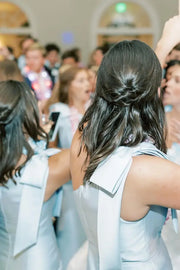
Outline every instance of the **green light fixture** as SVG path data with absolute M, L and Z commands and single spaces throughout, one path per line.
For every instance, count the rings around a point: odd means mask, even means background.
M 124 3 L 118 3 L 115 5 L 115 9 L 117 13 L 124 13 L 127 9 L 127 5 Z

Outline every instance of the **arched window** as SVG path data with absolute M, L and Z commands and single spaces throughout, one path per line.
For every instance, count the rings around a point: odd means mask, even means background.
M 145 42 L 152 47 L 156 44 L 158 35 L 158 20 L 154 11 L 145 0 L 127 0 L 123 1 L 113 0 L 107 0 L 102 2 L 96 11 L 93 19 L 92 28 L 92 39 L 92 49 L 97 46 L 101 46 L 105 43 L 112 44 L 125 39 L 127 40 L 138 39 Z
M 19 45 L 21 41 L 22 40 L 27 36 L 32 35 L 32 37 L 35 33 L 35 32 L 27 15 L 24 11 L 24 10 L 19 7 L 19 5 L 12 3 L 8 1 L 0 1 L 0 46 L 9 46 L 13 48 L 16 56 L 20 54 L 20 49 Z

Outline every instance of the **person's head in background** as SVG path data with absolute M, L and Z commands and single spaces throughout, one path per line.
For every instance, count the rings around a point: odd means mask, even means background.
M 2 57 L 3 55 L 3 60 L 7 59 L 8 60 L 16 60 L 15 56 L 14 55 L 14 51 L 12 47 L 8 46 L 4 46 L 3 48 L 2 46 L 1 53 Z
M 81 60 L 81 49 L 79 47 L 75 47 L 70 50 L 75 53 L 79 59 L 80 62 Z
M 49 62 L 47 63 L 50 68 L 53 68 L 56 64 L 60 65 L 60 53 L 61 51 L 59 46 L 53 43 L 49 43 L 45 45 L 46 55 L 46 60 Z
M 63 65 L 65 65 L 78 66 L 79 60 L 79 56 L 76 54 L 78 53 L 73 50 L 68 50 L 64 52 L 61 57 L 62 62 L 60 63 Z
M 37 40 L 30 36 L 28 36 L 20 42 L 20 46 L 22 51 L 22 55 L 23 53 L 25 55 L 29 47 L 35 42 L 37 42 Z
M 53 100 L 56 100 L 56 102 L 61 102 L 66 104 L 70 106 L 75 106 L 76 108 L 76 104 L 80 104 L 84 105 L 89 101 L 90 97 L 90 84 L 88 78 L 88 73 L 86 69 L 81 68 L 77 67 L 71 67 L 66 67 L 65 71 L 61 72 L 60 77 L 60 82 L 59 87 L 56 92 L 56 97 L 53 97 Z
M 20 42 L 21 54 L 18 58 L 17 60 L 18 66 L 20 69 L 23 74 L 24 67 L 26 66 L 26 56 L 25 56 L 28 49 L 34 42 L 36 42 L 38 41 L 30 36 L 28 36 L 25 38 Z
M 29 143 L 28 140 L 29 137 L 36 141 L 40 140 L 41 137 L 47 139 L 47 136 L 43 129 L 41 128 L 39 118 L 39 112 L 36 99 L 32 93 L 31 89 L 23 82 L 13 81 L 8 81 L 0 82 L 0 112 L 1 110 L 0 119 L 1 124 L 0 127 L 0 137 L 1 175 L 5 175 L 5 168 L 8 173 L 7 178 L 12 177 L 14 173 L 14 169 L 23 153 L 23 149 L 26 149 L 27 153 L 25 162 L 19 167 L 16 169 L 18 170 L 25 165 L 25 164 L 32 156 L 34 152 Z M 2 159 L 8 160 L 8 164 L 2 161 Z
M 166 74 L 166 80 L 167 80 L 165 88 L 165 92 L 163 96 L 163 103 L 166 105 L 172 105 L 172 106 L 180 109 L 180 61 L 176 60 L 173 60 L 168 63 L 169 65 Z
M 167 57 L 166 59 L 166 63 L 172 60 L 180 60 L 180 43 L 178 43 L 171 51 Z
M 77 55 L 78 59 L 78 61 L 77 66 L 80 67 L 85 67 L 83 63 L 82 62 L 82 53 L 80 48 L 79 47 L 75 47 L 70 50 L 75 53 Z
M 180 66 L 180 60 L 173 60 L 169 61 L 166 65 L 166 66 L 164 70 L 164 77 L 162 81 L 161 87 L 163 100 L 163 103 L 165 107 L 165 111 L 170 111 L 172 108 L 171 104 L 166 102 L 169 102 L 167 98 L 167 95 L 163 95 L 165 94 L 165 90 L 167 85 L 167 83 L 171 78 L 172 74 L 177 67 Z
M 103 44 L 105 45 L 96 47 L 93 53 L 92 58 L 94 59 L 92 59 L 94 63 L 95 66 L 100 66 L 100 65 L 105 54 L 109 49 L 109 48 L 108 44 Z
M 34 72 L 36 73 L 40 73 L 44 65 L 45 59 L 45 49 L 41 44 L 37 43 L 33 43 L 27 50 L 26 55 L 26 63 L 29 69 Z
M 170 79 L 173 72 L 176 68 L 178 66 L 180 66 L 180 60 L 172 60 L 168 62 L 166 67 L 165 70 L 165 79 L 168 80 Z
M 15 61 L 9 60 L 3 60 L 5 61 L 0 61 L 0 81 L 14 80 L 19 81 L 23 81 L 23 79 L 19 69 Z
M 97 77 L 97 75 L 99 67 L 97 66 L 90 66 L 92 67 L 88 68 L 88 75 L 90 76 L 88 76 L 90 84 L 90 89 L 93 94 L 95 92 Z

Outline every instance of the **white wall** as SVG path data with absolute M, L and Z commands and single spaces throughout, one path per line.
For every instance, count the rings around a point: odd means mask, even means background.
M 60 45 L 63 50 L 73 46 L 78 46 L 82 48 L 83 56 L 83 61 L 86 62 L 88 58 L 89 54 L 91 50 L 90 46 L 91 42 L 91 26 L 93 22 L 93 17 L 97 9 L 99 9 L 104 0 L 51 0 L 47 1 L 41 0 L 10 0 L 8 1 L 19 5 L 21 7 L 27 12 L 29 16 L 33 21 L 33 27 L 35 35 L 40 41 L 44 44 L 48 42 L 55 42 Z M 174 15 L 178 14 L 178 0 L 168 1 L 170 0 L 141 0 L 143 1 L 147 1 L 157 13 L 159 22 L 159 33 L 161 33 L 164 22 L 169 18 Z M 74 43 L 70 46 L 62 44 L 62 33 L 67 31 L 74 33 Z

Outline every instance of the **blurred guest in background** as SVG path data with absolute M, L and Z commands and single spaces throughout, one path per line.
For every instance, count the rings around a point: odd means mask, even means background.
M 79 60 L 78 61 L 77 66 L 80 67 L 85 67 L 83 63 L 82 62 L 82 56 L 81 49 L 78 47 L 74 47 L 76 48 L 72 48 L 71 51 L 75 53 L 77 56 Z
M 42 46 L 38 43 L 34 43 L 27 49 L 26 56 L 26 65 L 22 73 L 25 79 L 25 81 L 31 88 L 33 90 L 42 110 L 48 98 L 49 99 L 50 98 L 52 90 L 53 85 L 52 80 L 48 73 L 45 69 L 44 67 L 45 55 L 45 50 L 43 46 Z
M 69 50 L 65 51 L 62 55 L 61 60 L 62 58 L 62 63 L 60 64 L 64 65 L 68 65 L 66 64 L 73 66 L 78 66 L 79 62 L 79 57 L 76 51 L 72 50 Z
M 57 146 L 65 148 L 70 148 L 72 138 L 77 128 L 79 123 L 87 108 L 89 104 L 91 91 L 90 90 L 90 84 L 88 78 L 88 74 L 86 69 L 75 67 L 67 67 L 64 72 L 61 73 L 60 78 L 60 85 L 58 91 L 54 92 L 49 104 L 53 104 L 50 107 L 50 111 L 54 112 L 60 112 L 60 117 L 58 135 L 57 140 L 55 141 L 53 146 Z M 63 269 L 67 269 L 66 268 L 70 260 L 77 251 L 81 246 L 85 240 L 85 236 L 79 217 L 77 213 L 73 196 L 72 192 L 72 186 L 71 182 L 70 182 L 63 186 L 63 196 L 62 207 L 60 217 L 57 221 L 57 238 L 63 263 Z
M 88 69 L 89 81 L 91 86 L 90 90 L 91 88 L 91 94 L 93 95 L 95 91 L 96 85 L 97 76 L 98 68 L 100 67 L 96 66 L 92 66 Z
M 51 77 L 53 81 L 53 85 L 57 82 L 59 74 L 60 62 L 60 47 L 53 43 L 47 43 L 49 44 L 45 45 L 46 54 L 46 58 L 45 63 L 44 65 L 46 70 L 49 74 Z
M 36 40 L 30 36 L 27 36 L 26 38 L 21 41 L 20 45 L 22 52 L 22 53 L 17 60 L 18 66 L 21 71 L 23 70 L 23 69 L 26 65 L 26 59 L 25 55 L 27 51 L 27 50 Z
M 12 60 L 17 61 L 17 59 L 15 57 L 13 48 L 9 46 L 3 46 L 1 49 L 0 53 L 2 56 L 3 60 L 7 60 L 5 59 L 9 60 Z
M 109 45 L 107 44 L 102 45 L 104 46 L 100 46 L 96 47 L 94 51 L 93 50 L 92 59 L 92 65 L 96 66 L 100 66 L 100 65 L 105 54 L 109 49 Z

